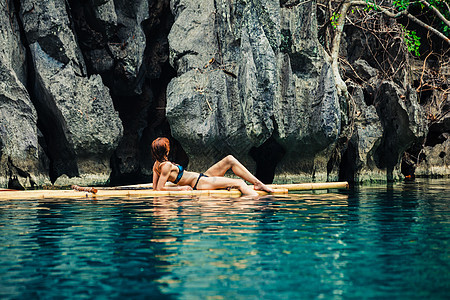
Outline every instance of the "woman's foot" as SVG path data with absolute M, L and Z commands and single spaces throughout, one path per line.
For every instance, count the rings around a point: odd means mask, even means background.
M 259 190 L 264 191 L 268 193 L 273 193 L 274 191 L 273 189 L 269 187 L 262 183 L 262 182 L 259 181 L 254 184 L 254 188 L 255 190 Z
M 252 197 L 256 197 L 260 195 L 253 189 L 245 183 L 242 179 L 239 179 L 235 182 L 238 184 L 228 186 L 227 189 L 229 189 L 236 188 L 240 190 L 242 194 L 242 196 Z
M 254 191 L 250 191 L 247 193 L 243 193 L 244 198 L 245 197 L 249 197 L 254 198 L 252 197 L 257 197 L 260 195 L 256 192 Z

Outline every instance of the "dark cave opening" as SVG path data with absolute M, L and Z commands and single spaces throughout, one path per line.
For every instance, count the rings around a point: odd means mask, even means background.
M 350 142 L 349 142 L 346 149 L 342 155 L 341 160 L 339 167 L 339 171 L 338 178 L 339 181 L 345 181 L 349 182 L 352 186 L 355 182 L 356 163 L 355 165 L 357 154 L 357 150 L 354 145 Z
M 276 168 L 278 164 L 284 156 L 286 152 L 284 148 L 272 137 L 271 137 L 260 146 L 258 147 L 252 147 L 249 153 L 250 155 L 256 163 L 256 169 L 255 176 L 265 184 L 270 184 L 273 182 Z
M 176 76 L 176 72 L 168 62 L 169 54 L 168 35 L 175 19 L 170 9 L 170 0 L 154 2 L 149 2 L 148 17 L 139 24 L 145 36 L 146 42 L 143 51 L 142 63 L 136 73 L 129 73 L 127 68 L 128 42 L 134 40 L 134 27 L 129 24 L 127 19 L 120 19 L 116 25 L 102 23 L 96 16 L 95 9 L 91 1 L 70 1 L 74 23 L 74 27 L 80 42 L 80 47 L 86 62 L 88 74 L 99 74 L 102 78 L 103 82 L 109 89 L 115 108 L 118 112 L 124 129 L 123 137 L 110 160 L 111 168 L 110 185 L 116 185 L 151 182 L 153 162 L 150 149 L 151 142 L 157 137 L 162 136 L 168 137 L 172 145 L 171 157 L 173 161 L 186 166 L 188 162 L 187 156 L 181 146 L 171 135 L 170 126 L 165 116 L 167 84 Z M 115 8 L 117 14 L 139 14 L 135 7 L 129 5 L 125 2 L 119 2 Z
M 49 159 L 49 176 L 52 183 L 54 183 L 58 177 L 64 174 L 70 177 L 78 176 L 79 174 L 78 167 L 76 161 L 76 156 L 74 150 L 69 145 L 59 121 L 44 107 L 35 104 L 38 112 L 38 119 L 37 126 L 42 131 L 45 141 L 46 146 L 44 150 Z
M 415 143 L 403 153 L 401 160 L 401 162 L 400 169 L 402 174 L 408 179 L 413 179 L 415 176 L 415 171 L 416 167 L 419 162 L 419 158 L 421 151 L 423 147 L 422 143 Z M 422 157 L 422 161 L 424 159 L 423 155 Z
M 435 147 L 437 144 L 441 144 L 445 142 L 450 135 L 450 124 L 440 123 L 433 123 L 429 128 L 428 134 L 426 138 L 425 146 Z
M 172 79 L 176 76 L 176 72 L 169 63 L 167 60 L 161 66 L 161 71 L 159 77 L 151 80 L 149 84 L 153 93 L 153 99 L 147 115 L 148 124 L 142 132 L 141 145 L 142 152 L 145 156 L 144 164 L 149 167 L 153 165 L 153 160 L 151 156 L 150 146 L 153 140 L 159 137 L 166 137 L 170 140 L 171 150 L 168 157 L 174 162 L 186 167 L 187 167 L 189 160 L 187 155 L 181 145 L 171 134 L 170 125 L 166 117 L 165 111 L 167 99 L 166 94 L 167 86 Z
M 424 147 L 435 147 L 436 145 L 444 143 L 450 136 L 449 125 L 444 123 L 434 123 L 429 127 L 427 136 L 424 142 L 416 143 L 404 152 L 402 157 L 401 164 L 401 172 L 406 178 L 410 179 L 414 178 L 415 174 L 415 170 L 418 164 L 422 162 L 427 160 L 427 157 L 423 151 Z M 444 158 L 447 154 L 445 152 L 441 152 L 439 155 L 440 158 Z

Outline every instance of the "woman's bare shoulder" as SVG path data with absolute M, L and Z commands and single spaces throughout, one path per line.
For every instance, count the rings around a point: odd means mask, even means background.
M 156 160 L 153 166 L 153 170 L 157 172 L 157 173 L 161 173 L 162 170 L 169 171 L 173 168 L 174 164 L 168 161 L 161 162 L 157 161 Z
M 173 163 L 169 161 L 165 161 L 165 162 L 160 163 L 158 167 L 161 171 L 166 170 L 164 171 L 169 171 L 173 169 L 175 167 L 177 167 Z

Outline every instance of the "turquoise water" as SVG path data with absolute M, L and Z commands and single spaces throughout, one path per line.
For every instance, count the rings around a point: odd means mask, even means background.
M 0 202 L 0 299 L 123 299 L 291 299 L 450 299 L 450 204 L 449 181 L 436 180 L 424 181 L 402 183 L 391 186 L 381 185 L 351 190 L 335 190 L 327 194 L 297 194 L 286 197 L 268 197 L 257 200 L 210 198 L 167 198 L 88 200 L 16 200 Z

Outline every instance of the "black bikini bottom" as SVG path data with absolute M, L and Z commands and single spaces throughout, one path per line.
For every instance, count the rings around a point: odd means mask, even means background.
M 193 188 L 193 190 L 197 190 L 197 186 L 199 181 L 201 177 L 208 177 L 208 176 L 202 173 L 200 173 L 195 184 Z

